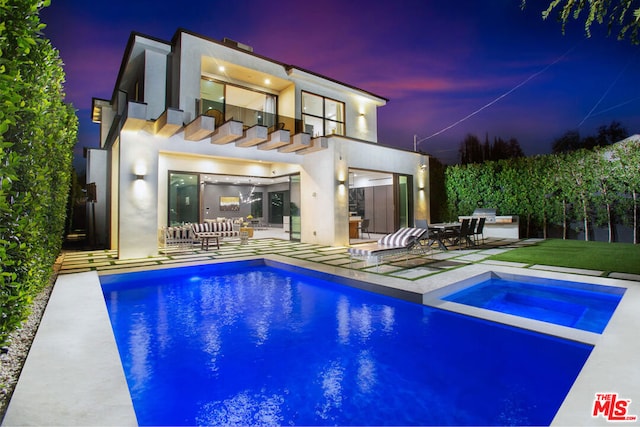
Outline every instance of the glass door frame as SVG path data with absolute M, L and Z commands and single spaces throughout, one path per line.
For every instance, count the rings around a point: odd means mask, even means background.
M 395 213 L 395 218 L 394 222 L 396 230 L 402 227 L 413 227 L 414 223 L 414 205 L 413 176 L 404 174 L 393 173 L 393 186 Z
M 176 224 L 172 224 L 172 217 L 171 213 L 172 205 L 172 194 L 171 187 L 172 183 L 171 181 L 172 175 L 180 175 L 195 176 L 196 185 L 195 183 L 196 189 L 195 194 L 196 200 L 192 201 L 189 201 L 189 204 L 195 206 L 196 211 L 197 215 L 196 221 L 191 221 L 196 223 L 200 222 L 201 212 L 201 202 L 202 194 L 201 196 L 200 174 L 196 172 L 184 171 L 168 170 L 167 203 L 167 225 L 170 226 L 179 224 L 180 222 L 176 220 Z

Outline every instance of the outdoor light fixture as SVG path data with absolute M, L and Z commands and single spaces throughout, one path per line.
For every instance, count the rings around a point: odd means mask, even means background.
M 144 180 L 145 176 L 147 173 L 147 166 L 144 160 L 139 158 L 133 168 L 133 175 L 135 178 L 135 180 Z
M 345 184 L 345 180 L 340 180 L 339 179 L 338 184 L 344 186 Z

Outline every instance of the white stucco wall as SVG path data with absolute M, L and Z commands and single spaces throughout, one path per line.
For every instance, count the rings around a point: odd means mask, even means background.
M 143 130 L 136 133 L 123 132 L 120 147 L 121 164 L 119 176 L 120 181 L 118 245 L 121 258 L 138 258 L 156 254 L 158 247 L 157 235 L 159 227 L 166 225 L 167 205 L 168 172 L 172 170 L 189 172 L 259 176 L 278 176 L 300 172 L 300 184 L 302 241 L 327 245 L 348 245 L 348 187 L 339 185 L 340 180 L 347 180 L 349 167 L 399 173 L 414 176 L 414 204 L 417 211 L 424 208 L 427 198 L 419 194 L 422 157 L 418 154 L 336 137 L 329 138 L 329 149 L 302 156 L 296 154 L 237 147 L 233 144 L 221 145 L 210 144 L 208 140 L 197 142 L 184 141 L 181 133 L 166 139 L 157 138 Z M 135 179 L 138 172 L 144 173 L 144 179 Z
M 154 120 L 158 118 L 165 110 L 166 102 L 167 59 L 166 54 L 156 52 L 148 49 L 145 53 L 144 84 L 144 101 L 147 105 L 147 119 Z
M 153 138 L 138 137 L 144 132 L 136 132 L 122 131 L 120 142 L 119 201 L 118 224 L 118 252 L 120 258 L 140 258 L 154 255 L 158 253 L 157 234 L 157 218 L 158 168 L 158 155 L 153 143 Z M 143 179 L 137 179 L 135 175 L 142 175 Z
M 385 104 L 384 100 L 341 84 L 295 68 L 289 74 L 282 65 L 245 52 L 232 49 L 186 33 L 182 33 L 180 43 L 180 85 L 179 108 L 185 112 L 185 122 L 191 121 L 195 116 L 195 99 L 200 99 L 200 81 L 202 74 L 202 58 L 206 56 L 229 62 L 274 76 L 280 79 L 291 81 L 294 85 L 295 94 L 290 87 L 279 94 L 279 113 L 284 116 L 300 118 L 301 92 L 306 91 L 324 96 L 345 103 L 346 136 L 373 142 L 377 142 L 377 107 Z M 252 88 L 250 84 L 226 79 L 224 75 L 216 76 L 222 80 Z M 256 89 L 271 92 L 267 87 L 252 87 Z
M 305 156 L 300 178 L 301 198 L 300 214 L 301 220 L 301 241 L 322 244 L 328 244 L 334 240 L 335 213 L 336 199 L 335 195 L 337 187 L 333 171 L 335 167 L 334 152 L 330 144 L 329 149 Z
M 402 174 L 413 176 L 414 196 L 414 212 L 416 217 L 422 218 L 426 215 L 428 192 L 418 190 L 424 186 L 427 170 L 421 168 L 425 157 L 416 153 L 346 139 L 332 136 L 329 140 L 329 149 L 305 157 L 301 173 L 302 202 L 301 217 L 303 242 L 340 246 L 349 245 L 348 229 L 349 225 L 348 200 L 348 170 L 354 168 Z M 341 180 L 347 182 L 345 186 L 338 185 Z
M 261 176 L 268 177 L 300 172 L 300 184 L 302 241 L 330 245 L 348 245 L 348 186 L 337 185 L 339 180 L 347 181 L 349 167 L 399 173 L 414 176 L 415 210 L 426 212 L 426 198 L 420 198 L 417 189 L 424 186 L 419 167 L 425 162 L 418 154 L 362 142 L 377 140 L 377 107 L 385 104 L 384 100 L 359 90 L 299 69 L 287 69 L 281 64 L 186 33 L 180 33 L 174 58 L 180 62 L 172 65 L 179 89 L 171 88 L 172 97 L 177 96 L 179 105 L 171 105 L 184 111 L 183 122 L 188 123 L 196 117 L 195 100 L 200 98 L 200 83 L 204 56 L 210 63 L 212 58 L 262 72 L 294 84 L 281 92 L 279 98 L 279 114 L 300 118 L 301 92 L 306 91 L 345 103 L 346 133 L 350 138 L 330 136 L 328 149 L 302 156 L 294 153 L 281 153 L 276 150 L 260 150 L 256 147 L 242 148 L 232 143 L 223 145 L 211 144 L 209 138 L 199 142 L 185 141 L 183 130 L 169 138 L 162 138 L 151 134 L 151 126 L 135 132 L 123 131 L 112 155 L 114 176 L 112 186 L 116 192 L 112 202 L 112 245 L 117 247 L 121 258 L 147 257 L 158 252 L 158 228 L 166 224 L 168 171 Z M 151 44 L 151 50 L 145 52 L 145 99 L 148 119 L 154 120 L 164 112 L 166 105 L 167 49 L 157 49 Z M 144 174 L 144 179 L 136 179 L 136 174 Z
M 180 83 L 179 108 L 185 112 L 185 121 L 191 121 L 195 116 L 195 100 L 200 98 L 200 81 L 202 74 L 202 57 L 206 56 L 237 64 L 282 78 L 287 78 L 286 73 L 283 67 L 270 61 L 203 39 L 187 33 L 180 33 Z M 235 82 L 241 84 L 243 82 Z

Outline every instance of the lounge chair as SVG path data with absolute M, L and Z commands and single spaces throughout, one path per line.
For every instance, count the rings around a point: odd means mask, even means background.
M 404 254 L 408 254 L 417 246 L 422 253 L 424 249 L 420 241 L 428 230 L 421 228 L 408 228 L 404 227 L 391 234 L 385 236 L 379 239 L 377 243 L 363 245 L 349 248 L 348 252 L 350 256 L 350 264 L 354 258 L 375 262 L 376 268 L 378 268 L 380 261 L 386 257 Z
M 429 228 L 427 220 L 417 219 L 414 221 L 416 229 L 417 228 L 425 229 L 427 232 L 422 235 L 420 242 L 423 247 L 427 247 L 431 248 L 434 243 L 440 243 L 439 238 L 439 233 L 437 229 Z

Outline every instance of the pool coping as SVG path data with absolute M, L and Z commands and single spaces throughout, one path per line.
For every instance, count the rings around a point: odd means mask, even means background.
M 95 272 L 58 276 L 55 285 L 2 422 L 2 426 L 49 425 L 88 426 L 107 425 L 130 426 L 137 425 L 137 421 L 102 293 L 98 276 Z
M 180 264 L 180 267 L 262 259 L 266 262 L 279 263 L 335 276 L 336 281 L 387 295 L 469 315 L 588 343 L 595 347 L 553 421 L 552 425 L 603 425 L 610 424 L 603 416 L 593 417 L 592 412 L 596 393 L 617 393 L 620 399 L 631 399 L 630 414 L 640 414 L 640 390 L 640 368 L 631 358 L 640 352 L 640 341 L 636 339 L 634 327 L 640 323 L 640 298 L 640 282 L 489 264 L 473 264 L 413 281 L 276 255 L 267 255 Z M 176 267 L 176 265 L 156 265 L 148 267 L 123 268 L 115 271 L 76 273 L 59 276 L 5 416 L 1 425 L 138 425 L 100 286 L 99 276 Z M 502 273 L 626 287 L 627 291 L 603 334 L 596 334 L 438 300 L 441 288 L 493 271 Z

